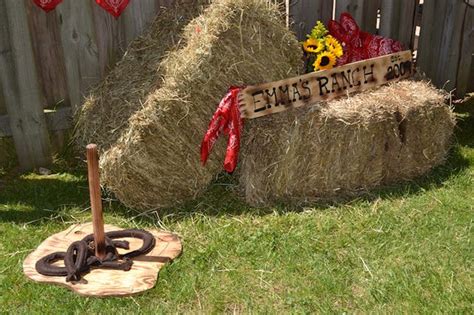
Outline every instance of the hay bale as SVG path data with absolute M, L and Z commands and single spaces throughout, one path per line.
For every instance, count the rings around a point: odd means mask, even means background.
M 143 108 L 132 115 L 120 138 L 102 155 L 101 164 L 103 181 L 123 203 L 134 208 L 145 209 L 172 206 L 194 197 L 206 188 L 215 175 L 221 172 L 224 153 L 224 140 L 217 146 L 205 168 L 200 165 L 199 152 L 200 143 L 214 111 L 220 99 L 231 85 L 253 84 L 281 79 L 296 74 L 301 65 L 301 54 L 299 45 L 293 34 L 286 29 L 283 18 L 275 6 L 264 0 L 215 0 L 202 15 L 195 19 L 185 28 L 182 46 L 171 52 L 163 64 L 163 81 L 160 87 L 144 97 Z M 114 128 L 113 124 L 106 129 Z
M 128 126 L 128 121 L 132 114 L 141 109 L 148 95 L 161 86 L 163 78 L 163 72 L 161 64 L 165 61 L 169 50 L 176 49 L 182 45 L 180 34 L 191 19 L 199 15 L 203 8 L 210 0 L 177 0 L 171 7 L 161 8 L 159 13 L 148 29 L 143 35 L 131 42 L 121 61 L 114 67 L 103 81 L 91 91 L 83 105 L 76 114 L 76 127 L 74 136 L 77 142 L 82 148 L 90 143 L 97 143 L 101 151 L 105 151 L 116 142 L 122 133 Z
M 444 104 L 443 95 L 425 82 L 403 81 L 378 89 L 322 104 L 320 108 L 303 108 L 248 121 L 240 168 L 240 185 L 248 202 L 254 205 L 267 205 L 277 201 L 292 201 L 299 203 L 357 193 L 377 186 L 414 178 L 426 172 L 443 161 L 446 155 L 455 123 L 453 114 L 450 108 Z

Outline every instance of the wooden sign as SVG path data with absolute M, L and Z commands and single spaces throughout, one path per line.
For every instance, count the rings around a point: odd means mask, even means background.
M 126 296 L 145 291 L 154 287 L 160 270 L 165 264 L 170 262 L 180 255 L 182 248 L 181 241 L 177 235 L 156 230 L 148 230 L 155 236 L 156 244 L 154 248 L 150 253 L 133 258 L 132 270 L 126 271 L 111 269 L 93 269 L 88 273 L 84 275 L 80 282 L 66 282 L 65 276 L 46 276 L 38 273 L 35 267 L 36 262 L 43 257 L 56 251 L 66 251 L 71 243 L 81 239 L 94 231 L 91 223 L 74 225 L 66 230 L 51 236 L 44 241 L 38 248 L 28 255 L 23 264 L 23 270 L 26 276 L 35 281 L 62 285 L 79 294 L 89 296 Z M 136 238 L 123 238 L 130 242 L 130 251 L 142 247 L 143 241 Z M 105 231 L 121 230 L 121 228 L 111 225 L 105 225 Z M 117 249 L 122 254 L 128 251 Z M 61 265 L 60 261 L 54 264 Z
M 314 104 L 321 101 L 327 101 L 349 93 L 358 92 L 384 84 L 409 77 L 413 73 L 412 64 L 412 54 L 410 50 L 404 51 L 348 64 L 328 70 L 319 71 L 288 79 L 246 87 L 239 96 L 239 104 L 242 118 L 255 118 L 283 111 L 293 107 L 298 107 L 309 104 Z

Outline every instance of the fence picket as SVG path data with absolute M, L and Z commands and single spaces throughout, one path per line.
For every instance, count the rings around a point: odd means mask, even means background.
M 0 0 L 0 69 L 0 81 L 4 97 L 19 163 L 22 169 L 31 169 L 36 167 L 48 165 L 51 161 L 50 143 L 45 118 L 41 104 L 41 93 L 38 81 L 30 33 L 28 27 L 27 15 L 24 1 L 10 1 Z
M 100 76 L 104 77 L 112 66 L 120 59 L 120 55 L 125 51 L 126 47 L 125 33 L 119 24 L 123 16 L 123 15 L 118 19 L 116 19 L 106 11 L 99 7 L 92 4 L 93 8 L 92 9 L 93 18 L 95 33 L 97 37 L 97 44 L 100 72 Z M 129 8 L 127 7 L 126 13 Z
M 129 6 L 124 13 L 122 26 L 124 30 L 125 35 L 126 45 L 128 45 L 133 39 L 142 34 L 146 27 L 153 19 L 156 13 L 155 8 L 155 0 L 142 0 L 140 1 L 134 1 L 130 2 Z
M 380 35 L 395 39 L 401 41 L 407 49 L 413 47 L 414 36 L 415 32 L 415 16 L 418 0 L 381 0 L 381 8 L 380 29 L 379 31 Z
M 61 5 L 56 8 L 60 23 L 60 31 L 67 75 L 68 91 L 72 106 L 76 107 L 81 104 L 83 95 L 95 84 L 100 80 L 101 76 L 100 67 L 100 63 L 98 55 L 97 38 L 95 31 L 92 15 L 92 1 L 64 1 Z
M 463 28 L 470 28 L 463 23 L 471 23 L 471 32 L 472 30 L 472 8 L 467 8 L 467 5 L 461 0 L 432 0 L 424 3 L 418 62 L 418 66 L 432 81 L 437 87 L 443 87 L 448 91 L 454 90 L 459 79 L 458 86 L 457 96 L 462 96 L 462 92 L 468 87 L 462 88 L 459 84 L 468 84 L 470 74 L 467 72 L 470 67 L 469 57 L 474 52 L 472 42 L 463 43 L 465 39 L 473 38 L 469 31 L 463 34 Z
M 59 20 L 56 14 L 48 14 L 42 10 L 38 10 L 37 6 L 31 1 L 27 1 L 27 8 L 28 18 L 32 40 L 33 50 L 36 64 L 38 68 L 39 83 L 44 97 L 43 106 L 46 107 L 62 102 L 67 106 L 70 104 L 67 87 L 67 80 L 64 57 L 59 30 Z
M 460 57 L 458 65 L 458 72 L 456 80 L 456 93 L 458 97 L 464 96 L 467 91 L 474 91 L 474 60 L 473 56 L 474 52 L 474 9 L 470 8 L 466 5 L 463 19 L 464 21 L 462 28 L 462 32 L 460 36 L 461 40 Z
M 6 115 L 6 104 L 5 99 L 3 93 L 3 91 L 0 84 L 0 116 L 5 115 Z M 1 134 L 0 132 L 0 136 L 1 138 Z M 2 24 L 1 22 L 0 24 Z
M 292 0 L 287 2 L 287 12 L 289 12 L 290 27 L 296 34 L 298 39 L 302 40 L 306 39 L 306 34 L 308 34 L 314 26 L 318 20 L 320 20 L 327 25 L 328 22 L 332 17 L 333 6 L 332 1 L 324 0 Z
M 339 19 L 340 14 L 344 12 L 348 12 L 352 15 L 359 25 L 362 30 L 372 33 L 376 33 L 377 12 L 380 6 L 380 0 L 336 0 L 336 19 Z

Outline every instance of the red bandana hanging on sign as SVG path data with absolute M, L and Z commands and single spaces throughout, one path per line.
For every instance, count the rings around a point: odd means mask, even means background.
M 122 13 L 128 5 L 130 0 L 96 0 L 97 4 L 98 4 L 103 8 L 106 10 L 116 18 L 118 18 Z
M 62 2 L 62 0 L 33 0 L 35 4 L 41 8 L 45 11 L 48 12 L 55 9 L 55 8 L 58 4 Z
M 229 173 L 233 172 L 237 165 L 240 146 L 240 140 L 243 122 L 242 120 L 238 103 L 238 95 L 242 88 L 240 87 L 231 87 L 226 95 L 221 101 L 209 124 L 208 129 L 201 144 L 201 161 L 203 165 L 205 164 L 214 144 L 222 132 L 228 136 L 227 148 L 224 163 L 224 169 Z

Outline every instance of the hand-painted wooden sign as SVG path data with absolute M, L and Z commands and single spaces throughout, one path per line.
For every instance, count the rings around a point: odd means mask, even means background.
M 362 91 L 377 86 L 409 77 L 413 72 L 411 51 L 408 50 L 357 62 L 327 70 L 315 72 L 288 79 L 246 87 L 239 96 L 239 104 L 242 118 L 255 118 L 283 111 L 293 107 L 298 107 L 308 104 L 314 104 L 321 101 L 327 101 L 349 93 Z

